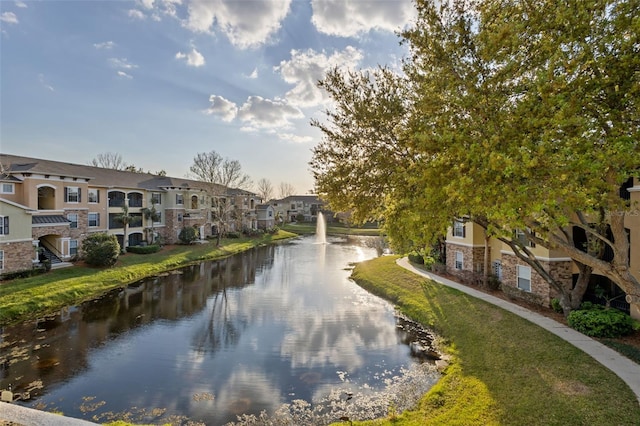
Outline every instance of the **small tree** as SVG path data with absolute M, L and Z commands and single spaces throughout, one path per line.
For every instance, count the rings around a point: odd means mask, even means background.
M 198 237 L 196 229 L 193 227 L 189 226 L 187 227 L 183 227 L 178 237 L 182 244 L 190 244 L 197 240 Z
M 123 236 L 122 253 L 126 253 L 126 251 L 128 244 L 128 235 L 127 237 L 128 226 L 135 218 L 129 214 L 129 210 L 126 204 L 122 206 L 122 213 L 115 217 L 115 220 L 123 224 Z
M 87 264 L 95 266 L 111 266 L 115 264 L 117 260 L 120 251 L 120 247 L 116 236 L 105 233 L 94 233 L 85 238 L 82 244 L 82 254 Z
M 147 232 L 147 243 L 153 244 L 155 239 L 154 223 L 160 219 L 160 216 L 155 207 L 153 203 L 151 208 L 143 208 L 142 213 L 146 220 L 151 222 L 151 226 L 145 229 Z

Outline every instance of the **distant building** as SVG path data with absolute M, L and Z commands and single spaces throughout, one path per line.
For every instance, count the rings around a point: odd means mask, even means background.
M 261 201 L 258 195 L 250 192 L 187 179 L 117 170 L 4 154 L 0 154 L 1 171 L 0 180 L 0 274 L 27 269 L 47 257 L 54 263 L 75 259 L 85 236 L 97 232 L 106 232 L 116 236 L 123 247 L 143 244 L 147 241 L 161 239 L 164 243 L 171 244 L 178 242 L 178 236 L 183 227 L 194 227 L 202 239 L 216 234 L 221 224 L 227 231 L 257 228 L 258 223 L 255 208 Z M 125 206 L 131 219 L 125 234 L 124 225 L 118 220 Z M 153 208 L 157 212 L 155 220 L 147 213 Z

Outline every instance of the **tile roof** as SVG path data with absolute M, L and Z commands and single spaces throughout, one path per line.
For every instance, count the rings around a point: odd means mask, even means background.
M 1 153 L 0 160 L 7 173 L 5 179 L 13 173 L 32 173 L 59 176 L 74 177 L 82 179 L 87 179 L 92 186 L 128 188 L 133 188 L 159 191 L 171 188 L 208 189 L 210 184 L 194 180 L 156 175 L 148 173 L 139 173 L 64 162 L 26 157 Z M 245 193 L 246 191 L 235 189 L 229 189 L 234 193 Z

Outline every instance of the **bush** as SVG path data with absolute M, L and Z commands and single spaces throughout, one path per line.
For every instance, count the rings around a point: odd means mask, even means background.
M 140 246 L 132 246 L 128 247 L 127 251 L 131 253 L 142 254 L 149 254 L 157 252 L 160 250 L 160 246 L 157 244 L 152 244 L 154 245 Z
M 418 264 L 424 264 L 424 258 L 418 253 L 414 251 L 408 254 L 408 258 L 410 262 Z
M 265 231 L 268 233 L 272 235 L 277 234 L 280 228 L 278 226 L 274 226 L 274 227 L 269 228 Z
M 227 232 L 225 236 L 230 239 L 236 239 L 241 237 L 240 233 L 236 232 Z
M 556 298 L 553 298 L 551 301 L 551 306 L 554 311 L 558 313 L 563 313 L 563 309 L 560 303 L 560 300 Z
M 35 267 L 31 269 L 17 271 L 5 273 L 0 275 L 0 281 L 1 281 L 25 278 L 41 274 L 48 271 L 43 263 L 39 267 Z
M 183 227 L 179 234 L 178 238 L 182 244 L 190 244 L 197 240 L 198 236 L 197 237 L 197 232 L 195 228 L 190 226 L 188 227 Z
M 572 311 L 567 318 L 569 326 L 586 335 L 592 337 L 597 337 L 614 338 L 626 335 L 632 333 L 637 324 L 630 316 L 623 312 L 616 309 L 592 306 L 588 309 L 581 309 Z
M 82 244 L 82 250 L 83 256 L 87 264 L 95 266 L 113 266 L 116 262 L 121 249 L 116 236 L 103 233 L 95 233 L 97 234 L 92 234 L 85 238 Z

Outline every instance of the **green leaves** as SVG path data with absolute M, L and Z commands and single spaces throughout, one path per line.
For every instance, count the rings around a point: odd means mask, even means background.
M 335 101 L 335 109 L 326 112 L 327 123 L 313 122 L 325 135 L 321 143 L 314 149 L 311 164 L 320 191 L 335 210 L 352 210 L 356 219 L 383 217 L 391 239 L 400 247 L 424 244 L 442 234 L 454 216 L 480 217 L 497 232 L 539 225 L 538 235 L 558 237 L 546 242 L 549 247 L 573 248 L 573 242 L 562 230 L 579 216 L 605 209 L 625 210 L 624 201 L 619 198 L 619 186 L 640 168 L 638 97 L 640 89 L 640 6 L 636 0 L 544 0 L 533 2 L 502 0 L 436 2 L 418 0 L 416 24 L 402 33 L 403 40 L 410 48 L 410 56 L 404 63 L 402 76 L 384 68 L 375 71 L 343 74 L 334 69 L 320 84 Z M 589 231 L 612 246 L 625 242 L 597 232 L 598 226 Z M 610 274 L 610 278 L 631 288 L 640 287 L 638 281 Z M 615 252 L 628 252 L 620 245 Z M 617 264 L 625 264 L 625 259 L 616 259 Z

